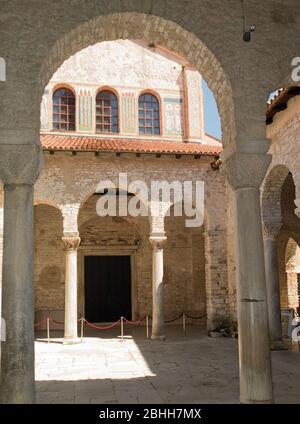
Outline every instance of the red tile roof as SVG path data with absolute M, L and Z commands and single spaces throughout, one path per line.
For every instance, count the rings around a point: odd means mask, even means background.
M 296 96 L 300 95 L 300 87 L 296 86 L 290 86 L 290 87 L 279 89 L 278 91 L 272 100 L 268 102 L 267 106 L 266 115 L 266 124 L 268 125 L 272 123 L 275 115 L 279 112 L 286 109 L 287 108 L 287 104 L 290 99 Z
M 188 155 L 218 155 L 222 152 L 222 147 L 211 145 L 205 145 L 198 143 L 192 143 L 164 141 L 147 141 L 135 139 L 106 139 L 83 136 L 77 136 L 55 135 L 41 134 L 41 143 L 44 151 L 77 151 L 129 153 L 179 154 Z

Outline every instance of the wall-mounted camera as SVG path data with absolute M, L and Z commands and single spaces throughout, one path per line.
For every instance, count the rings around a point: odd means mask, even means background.
M 251 33 L 255 32 L 256 28 L 256 26 L 254 25 L 250 25 L 248 29 L 249 30 L 244 30 L 243 39 L 246 42 L 250 42 L 251 40 Z

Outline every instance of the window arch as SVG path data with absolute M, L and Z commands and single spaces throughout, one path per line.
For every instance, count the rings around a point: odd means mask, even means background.
M 63 131 L 75 131 L 75 96 L 73 92 L 67 88 L 63 87 L 56 90 L 53 94 L 53 129 Z
M 157 97 L 150 93 L 143 93 L 139 98 L 139 133 L 148 135 L 155 134 L 157 135 L 160 134 L 160 123 L 159 102 Z
M 96 133 L 118 133 L 118 99 L 116 95 L 112 92 L 108 90 L 103 90 L 98 93 L 96 97 Z

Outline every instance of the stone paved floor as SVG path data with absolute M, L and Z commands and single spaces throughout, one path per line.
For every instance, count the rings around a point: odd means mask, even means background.
M 54 339 L 49 344 L 44 341 L 36 341 L 36 364 L 37 398 L 38 403 L 151 403 L 238 403 L 238 373 L 237 340 L 229 338 L 210 338 L 198 327 L 188 328 L 188 335 L 185 339 L 177 327 L 168 328 L 167 340 L 163 342 L 145 340 L 145 330 L 141 328 L 134 330 L 133 335 L 122 341 L 117 338 L 117 333 L 105 334 L 105 338 L 87 337 L 82 344 L 70 346 L 62 345 L 60 338 Z M 272 352 L 275 400 L 280 403 L 300 403 L 300 351 L 289 351 Z M 55 338 L 61 334 L 52 334 Z

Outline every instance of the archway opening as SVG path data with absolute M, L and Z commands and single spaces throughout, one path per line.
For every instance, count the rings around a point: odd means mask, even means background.
M 116 322 L 122 315 L 129 320 L 136 320 L 143 319 L 151 310 L 151 247 L 149 241 L 149 222 L 147 217 L 120 216 L 120 212 L 118 207 L 120 197 L 126 196 L 128 203 L 134 196 L 130 193 L 117 189 L 116 200 L 117 207 L 115 216 L 98 216 L 99 207 L 98 202 L 105 196 L 111 196 L 107 193 L 96 193 L 87 198 L 80 208 L 78 219 L 79 234 L 81 241 L 78 251 L 78 286 L 79 314 L 92 322 Z
M 216 101 L 221 118 L 222 134 L 223 141 L 225 145 L 235 141 L 234 104 L 231 85 L 220 63 L 207 46 L 198 38 L 175 23 L 153 15 L 148 15 L 132 12 L 134 13 L 123 13 L 100 16 L 82 24 L 56 42 L 50 51 L 41 67 L 39 77 L 40 81 L 39 92 L 41 97 L 50 79 L 59 68 L 66 60 L 82 50 L 98 43 L 116 40 L 139 40 L 154 50 L 158 47 L 183 59 L 200 73 L 216 97 Z
M 283 301 L 287 309 L 292 309 L 295 315 L 299 315 L 300 310 L 299 309 L 300 283 L 300 250 L 299 246 L 293 238 L 289 238 L 286 245 L 285 258 L 286 284 L 285 289 L 283 292 Z
M 293 313 L 298 313 L 299 303 L 297 262 L 298 260 L 298 245 L 299 239 L 300 221 L 295 212 L 296 205 L 295 204 L 295 185 L 293 175 L 285 165 L 276 165 L 267 175 L 263 190 L 262 199 L 262 214 L 266 238 L 267 237 L 275 238 L 276 242 L 280 290 L 280 306 L 282 311 L 293 310 Z M 283 331 L 283 336 L 288 336 L 288 330 L 286 326 L 285 314 L 284 312 L 282 329 Z

